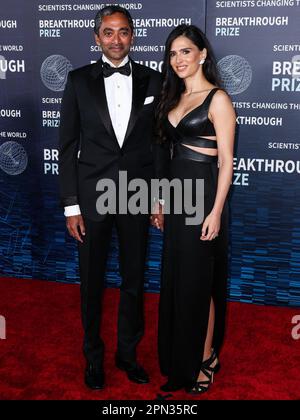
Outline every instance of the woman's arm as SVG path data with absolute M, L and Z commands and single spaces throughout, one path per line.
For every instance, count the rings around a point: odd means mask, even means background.
M 220 227 L 220 219 L 224 204 L 232 181 L 233 169 L 233 154 L 236 119 L 236 115 L 231 101 L 228 95 L 224 91 L 220 90 L 215 94 L 211 104 L 209 113 L 215 129 L 217 139 L 218 147 L 219 173 L 218 178 L 217 191 L 213 208 L 203 223 L 201 240 L 211 240 L 218 234 Z

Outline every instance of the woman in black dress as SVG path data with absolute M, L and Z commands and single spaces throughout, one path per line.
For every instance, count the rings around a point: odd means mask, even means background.
M 204 219 L 200 225 L 186 225 L 187 214 L 176 214 L 172 210 L 172 199 L 170 214 L 164 214 L 162 209 L 154 211 L 152 222 L 156 227 L 164 231 L 164 244 L 160 301 L 158 341 L 160 366 L 162 374 L 168 377 L 168 381 L 160 388 L 165 391 L 175 391 L 184 387 L 188 393 L 197 394 L 207 391 L 213 381 L 213 377 L 219 368 L 219 353 L 224 334 L 227 283 L 228 233 L 228 207 L 226 199 L 231 184 L 233 168 L 233 151 L 236 117 L 230 98 L 224 90 L 220 89 L 215 62 L 208 42 L 204 34 L 195 26 L 181 25 L 172 31 L 167 40 L 166 45 L 163 75 L 164 79 L 162 93 L 158 111 L 158 128 L 161 150 L 164 150 L 165 159 L 160 159 L 160 169 L 168 179 L 204 179 Z M 196 192 L 194 184 L 192 194 L 194 200 Z

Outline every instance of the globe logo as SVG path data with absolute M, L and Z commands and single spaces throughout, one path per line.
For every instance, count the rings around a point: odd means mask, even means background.
M 63 91 L 66 83 L 68 74 L 71 69 L 72 71 L 72 65 L 68 59 L 61 55 L 52 55 L 47 57 L 42 64 L 40 72 L 41 77 L 42 81 L 46 87 L 53 91 Z
M 246 59 L 240 56 L 236 55 L 228 55 L 221 59 L 218 63 L 218 69 L 225 88 L 229 94 L 239 94 L 243 92 L 250 86 L 252 79 L 252 70 L 250 65 Z
M 0 167 L 3 171 L 9 175 L 18 175 L 24 171 L 27 167 L 28 159 L 27 154 L 24 148 L 18 143 L 13 141 L 9 141 L 4 143 L 0 147 Z

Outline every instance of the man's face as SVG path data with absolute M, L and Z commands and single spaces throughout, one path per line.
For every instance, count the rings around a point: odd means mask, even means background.
M 129 25 L 129 23 L 125 15 L 117 12 L 110 16 L 105 16 L 99 29 L 99 34 L 95 36 L 96 43 L 101 46 L 102 50 L 104 54 L 111 62 L 117 66 L 121 63 L 125 56 L 128 54 L 133 41 L 133 35 Z

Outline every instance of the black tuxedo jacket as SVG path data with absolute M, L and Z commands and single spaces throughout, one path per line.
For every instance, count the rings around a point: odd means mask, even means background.
M 61 112 L 59 148 L 59 179 L 61 199 L 61 204 L 65 206 L 79 204 L 83 215 L 93 220 L 97 220 L 102 217 L 96 212 L 96 201 L 101 193 L 96 191 L 96 184 L 100 179 L 107 178 L 117 181 L 120 170 L 127 171 L 129 180 L 137 177 L 149 181 L 154 173 L 153 163 L 154 159 L 153 147 L 154 133 L 154 114 L 161 88 L 161 77 L 160 73 L 131 61 L 133 82 L 132 97 L 132 109 L 123 145 L 120 147 L 114 132 L 109 113 L 105 92 L 101 59 L 97 63 L 80 68 L 70 72 L 68 78 L 63 97 Z M 145 97 L 154 96 L 153 102 L 144 105 Z

